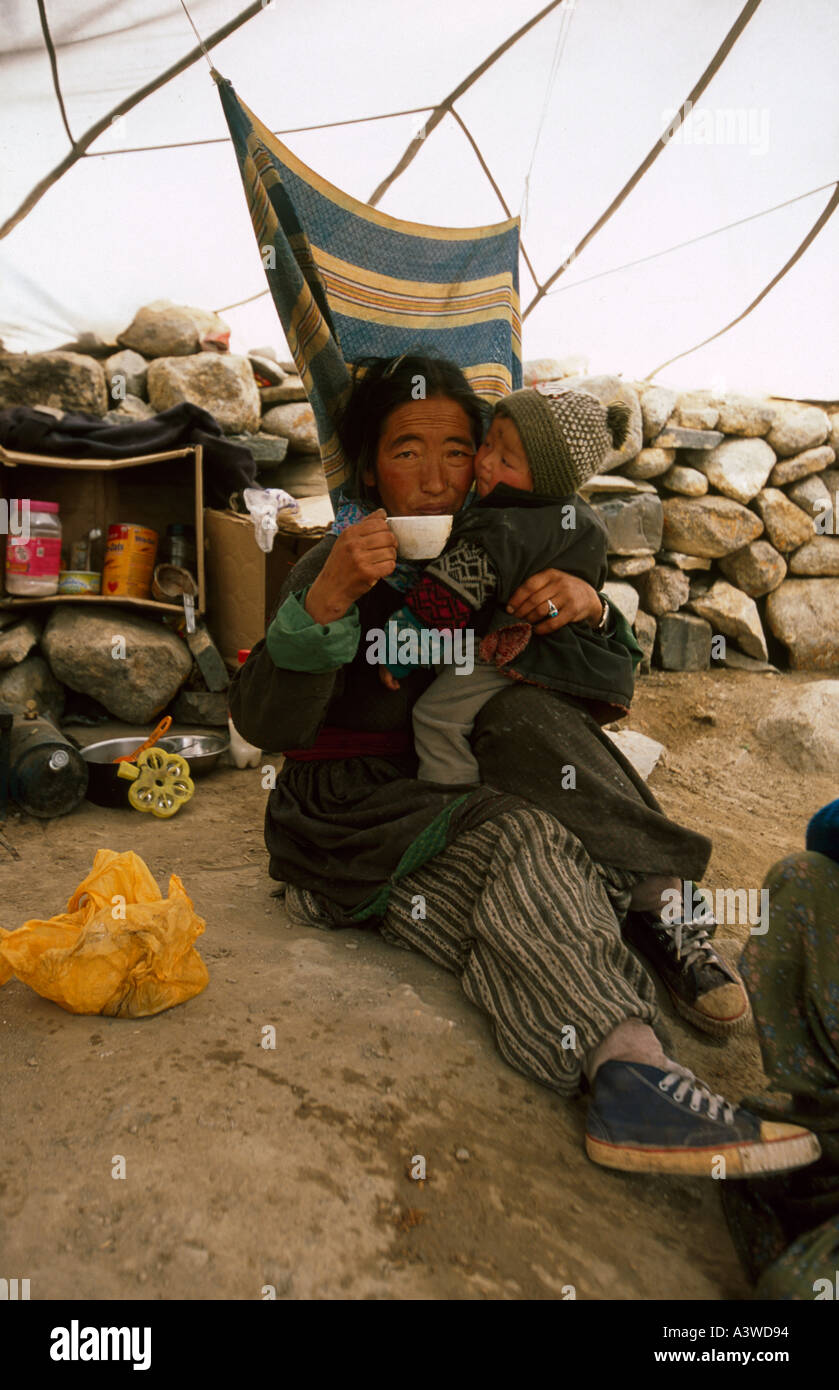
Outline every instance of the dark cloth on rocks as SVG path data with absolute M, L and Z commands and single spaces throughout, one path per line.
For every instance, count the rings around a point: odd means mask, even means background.
M 345 909 L 363 904 L 376 886 L 388 883 L 415 838 L 445 814 L 448 843 L 467 824 L 475 826 L 498 810 L 508 810 L 507 796 L 514 795 L 554 816 L 579 839 L 593 859 L 619 869 L 700 879 L 711 853 L 708 837 L 669 821 L 650 791 L 581 704 L 555 692 L 514 684 L 487 703 L 478 718 L 473 745 L 484 785 L 465 795 L 414 779 L 415 759 L 348 758 L 338 762 L 286 763 L 269 798 L 264 826 L 272 876 L 326 895 Z M 366 632 L 383 628 L 404 597 L 382 581 L 358 601 L 362 637 L 354 659 L 338 670 L 313 673 L 285 670 L 276 666 L 262 639 L 236 675 L 230 689 L 230 709 L 236 729 L 251 743 L 271 751 L 311 747 L 323 725 L 365 731 L 409 728 L 412 705 L 435 674 L 417 670 L 395 693 L 382 686 L 377 667 L 366 660 Z M 299 593 L 316 579 L 336 538 L 328 537 L 296 564 L 280 597 Z M 564 768 L 576 768 L 577 788 L 562 790 Z
M 227 440 L 215 418 L 207 411 L 191 403 L 182 403 L 147 419 L 112 424 L 90 414 L 69 412 L 59 419 L 48 412 L 23 406 L 0 411 L 0 443 L 9 450 L 68 458 L 127 458 L 175 450 L 192 445 L 203 446 L 204 505 L 226 509 L 232 494 L 254 484 L 257 473 L 255 461 L 247 448 Z M 169 462 L 177 467 L 177 459 Z

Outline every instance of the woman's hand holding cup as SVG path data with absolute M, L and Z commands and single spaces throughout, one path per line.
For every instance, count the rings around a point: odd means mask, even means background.
M 381 508 L 340 533 L 319 575 L 310 588 L 305 601 L 305 609 L 315 622 L 326 625 L 345 616 L 352 604 L 380 580 L 393 572 L 396 566 L 397 552 L 396 538 L 387 523 L 385 510 Z

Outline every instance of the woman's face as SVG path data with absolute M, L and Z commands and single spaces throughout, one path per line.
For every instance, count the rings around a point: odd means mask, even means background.
M 396 408 L 385 420 L 379 439 L 375 470 L 365 470 L 364 481 L 369 486 L 376 486 L 387 515 L 398 516 L 433 514 L 453 514 L 459 510 L 472 484 L 475 449 L 469 417 L 460 405 L 445 396 L 409 402 Z

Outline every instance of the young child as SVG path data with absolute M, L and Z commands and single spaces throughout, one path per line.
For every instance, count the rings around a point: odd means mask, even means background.
M 604 406 L 588 392 L 569 389 L 550 396 L 529 388 L 509 394 L 496 406 L 489 432 L 475 459 L 476 501 L 455 517 L 449 542 L 441 556 L 429 563 L 403 606 L 391 619 L 399 639 L 410 627 L 444 632 L 463 627 L 481 640 L 479 658 L 470 672 L 451 666 L 436 665 L 437 677 L 414 705 L 413 724 L 420 779 L 447 784 L 474 784 L 480 777 L 469 739 L 477 713 L 512 678 L 585 699 L 601 724 L 627 713 L 633 692 L 635 656 L 611 634 L 608 607 L 598 630 L 585 623 L 570 623 L 553 633 L 534 638 L 530 627 L 505 613 L 505 604 L 519 585 L 539 569 L 556 568 L 580 577 L 599 590 L 606 577 L 607 534 L 593 510 L 574 492 L 600 469 L 608 452 L 624 443 L 629 419 L 625 405 Z M 412 672 L 412 666 L 388 664 L 381 672 L 386 685 Z

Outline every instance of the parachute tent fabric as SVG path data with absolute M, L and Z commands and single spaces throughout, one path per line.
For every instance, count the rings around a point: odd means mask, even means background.
M 236 94 L 229 80 L 215 77 L 239 166 L 254 230 L 274 303 L 315 416 L 321 455 L 330 492 L 336 497 L 348 473 L 335 426 L 335 413 L 349 391 L 349 366 L 367 356 L 391 357 L 410 350 L 435 352 L 457 362 L 477 393 L 490 402 L 522 386 L 518 270 L 519 218 L 484 227 L 447 228 L 400 221 L 354 199 L 310 170 L 261 123 Z

